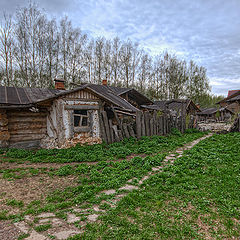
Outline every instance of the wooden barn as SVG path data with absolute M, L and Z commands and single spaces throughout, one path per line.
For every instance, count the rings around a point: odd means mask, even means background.
M 100 112 L 103 111 L 107 114 L 107 119 L 116 119 L 114 115 L 118 113 L 127 115 L 136 114 L 137 108 L 132 105 L 126 100 L 116 94 L 107 87 L 103 85 L 85 84 L 72 90 L 64 90 L 64 80 L 55 80 L 55 89 L 23 88 L 0 86 L 0 147 L 25 148 L 40 148 L 67 147 L 79 143 L 98 143 L 102 141 Z

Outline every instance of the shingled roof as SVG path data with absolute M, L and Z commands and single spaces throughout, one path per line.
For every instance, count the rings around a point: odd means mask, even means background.
M 107 87 L 102 85 L 88 84 L 84 84 L 72 90 L 64 90 L 36 88 L 24 88 L 10 87 L 0 86 L 0 108 L 19 107 L 29 107 L 40 102 L 56 98 L 67 94 L 73 92 L 78 91 L 82 89 L 87 89 L 95 93 L 98 97 L 115 105 L 118 107 L 128 111 L 135 112 L 139 110 L 121 97 L 115 94 L 112 90 Z

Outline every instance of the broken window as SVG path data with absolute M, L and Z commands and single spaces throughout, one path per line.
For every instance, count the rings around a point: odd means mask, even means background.
M 74 110 L 74 127 L 89 127 L 89 118 L 88 111 L 86 110 Z

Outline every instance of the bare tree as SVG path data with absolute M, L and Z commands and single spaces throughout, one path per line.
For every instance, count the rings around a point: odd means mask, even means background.
M 12 83 L 13 77 L 13 29 L 12 16 L 8 15 L 5 12 L 4 14 L 4 22 L 1 24 L 0 29 L 0 55 L 2 60 L 1 62 L 3 65 L 4 73 L 5 77 L 4 84 L 8 86 Z

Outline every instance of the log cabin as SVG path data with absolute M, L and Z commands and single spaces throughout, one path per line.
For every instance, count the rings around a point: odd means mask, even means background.
M 64 80 L 60 79 L 55 79 L 55 89 L 23 88 L 0 86 L 0 147 L 21 148 L 27 149 L 38 148 L 63 148 L 72 146 L 78 143 L 82 144 L 87 143 L 91 144 L 96 143 L 101 143 L 103 138 L 104 130 L 100 115 L 102 111 L 107 113 L 107 118 L 116 120 L 118 114 L 134 115 L 139 109 L 105 85 L 84 84 L 71 90 L 65 90 L 64 84 Z

